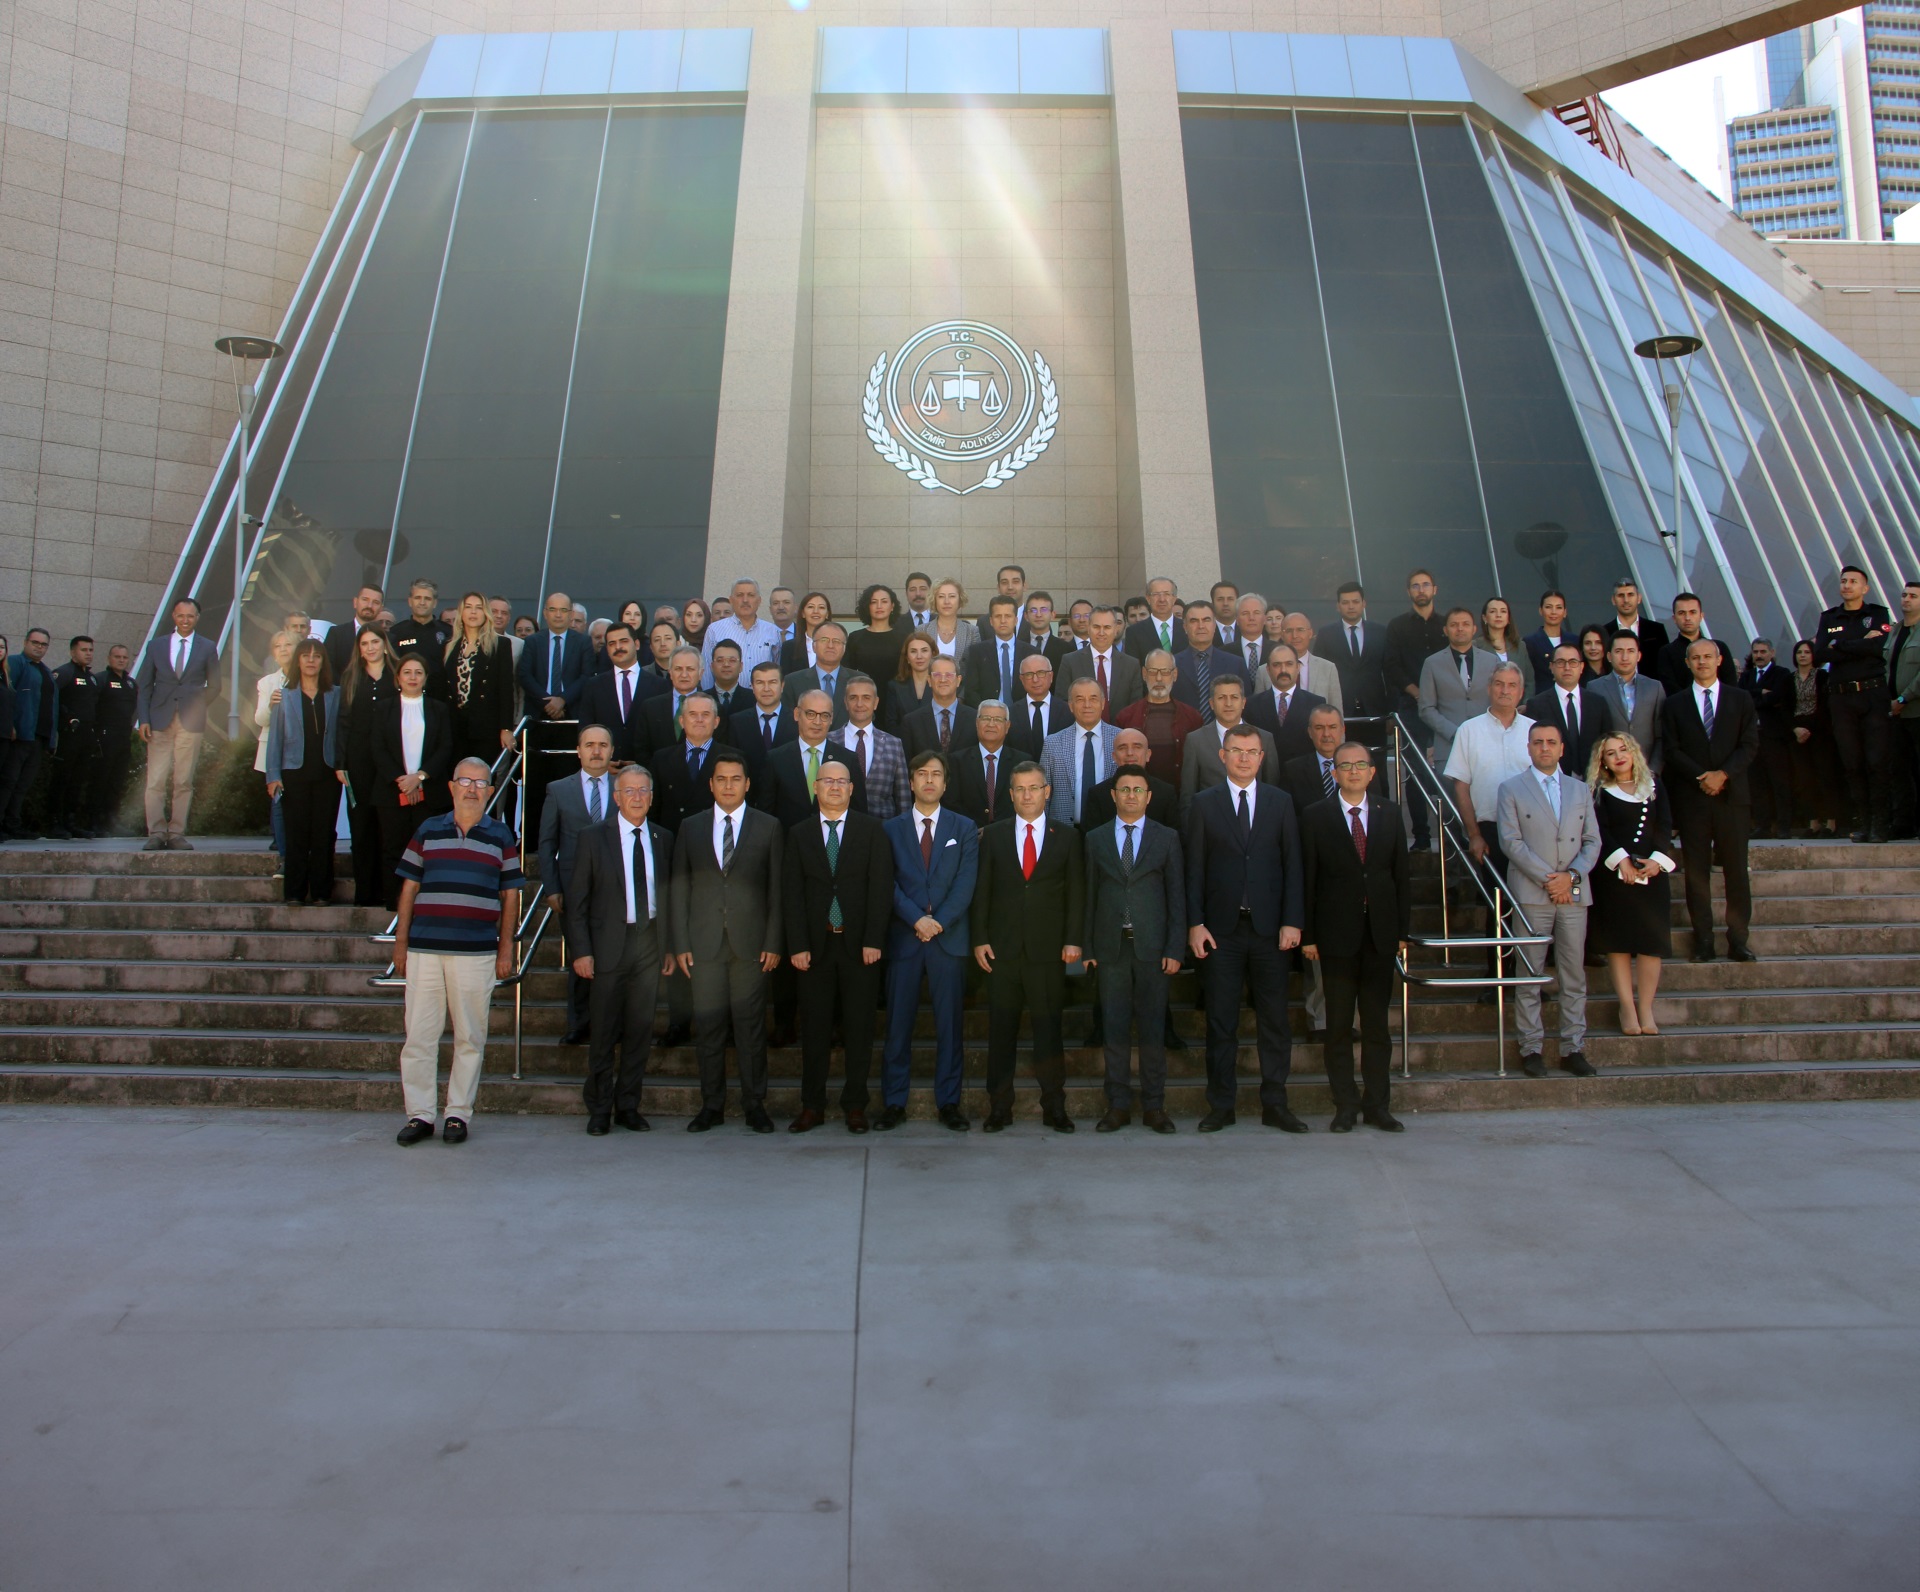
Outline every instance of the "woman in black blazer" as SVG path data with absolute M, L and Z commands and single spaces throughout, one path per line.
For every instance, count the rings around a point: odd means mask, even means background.
M 1827 672 L 1813 667 L 1813 642 L 1802 639 L 1794 644 L 1792 673 L 1795 695 L 1791 770 L 1797 834 L 1815 837 L 1836 835 L 1839 816 L 1843 810 L 1836 771 L 1838 759 L 1828 702 Z
M 454 763 L 451 713 L 446 704 L 425 695 L 428 675 L 424 661 L 414 655 L 396 670 L 397 690 L 383 697 L 372 717 L 368 738 L 371 761 L 369 810 L 378 824 L 382 902 L 390 910 L 397 910 L 399 889 L 396 867 L 423 818 L 451 810 L 449 783 Z M 417 711 L 422 720 L 418 754 L 409 757 L 407 722 Z
M 511 742 L 514 719 L 514 676 L 511 643 L 494 630 L 483 594 L 471 591 L 461 598 L 458 630 L 447 646 L 444 674 L 450 705 L 455 762 L 473 756 L 492 766 Z
M 398 659 L 383 633 L 376 626 L 367 626 L 355 640 L 353 657 L 342 681 L 341 710 L 354 887 L 355 906 L 378 906 L 382 900 L 380 835 L 373 807 L 374 785 L 373 730 L 380 707 L 396 693 L 393 671 Z
M 909 636 L 901 652 L 899 664 L 894 677 L 886 683 L 880 716 L 881 728 L 898 737 L 902 737 L 905 718 L 925 704 L 929 687 L 928 675 L 934 654 L 933 642 L 925 633 L 917 632 Z
M 813 591 L 806 594 L 798 608 L 798 626 L 796 636 L 783 644 L 779 661 L 783 674 L 789 674 L 812 667 L 813 661 L 808 641 L 817 626 L 831 619 L 831 603 L 823 593 Z

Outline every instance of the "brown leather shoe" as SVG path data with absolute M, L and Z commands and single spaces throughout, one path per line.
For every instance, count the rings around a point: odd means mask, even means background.
M 790 1122 L 788 1130 L 791 1134 L 805 1133 L 824 1124 L 824 1113 L 809 1107 L 804 1109 Z
M 847 1132 L 857 1134 L 866 1134 L 869 1130 L 869 1124 L 864 1110 L 858 1109 L 849 1109 L 844 1114 Z
M 1163 1109 L 1145 1110 L 1142 1115 L 1143 1126 L 1157 1133 L 1170 1134 L 1177 1131 L 1176 1127 Z
M 1112 1107 L 1095 1123 L 1095 1131 L 1099 1133 L 1110 1133 L 1126 1127 L 1131 1123 L 1131 1112 Z

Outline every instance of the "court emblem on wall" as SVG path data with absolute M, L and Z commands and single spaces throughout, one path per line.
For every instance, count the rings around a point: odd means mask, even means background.
M 893 356 L 882 351 L 868 374 L 862 412 L 866 432 L 879 455 L 929 491 L 942 490 L 960 495 L 1003 485 L 1045 452 L 1058 422 L 1058 397 L 1051 370 L 1038 351 L 1027 352 L 1003 331 L 980 322 L 953 320 L 930 325 L 910 337 Z M 941 478 L 943 464 L 962 480 L 982 468 L 985 474 L 966 485 Z

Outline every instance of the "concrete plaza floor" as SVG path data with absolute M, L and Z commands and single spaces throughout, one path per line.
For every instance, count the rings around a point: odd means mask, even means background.
M 1220 1136 L 955 1135 L 921 1122 L 890 1136 L 659 1132 L 589 1141 L 574 1121 L 480 1117 L 466 1147 L 395 1148 L 396 1117 L 12 1107 L 0 1112 L 0 1579 L 5 1592 L 351 1589 L 1250 1589 L 1912 1588 L 1920 1568 L 1920 1102 L 1418 1117 L 1403 1137 L 1289 1138 L 1244 1125 Z

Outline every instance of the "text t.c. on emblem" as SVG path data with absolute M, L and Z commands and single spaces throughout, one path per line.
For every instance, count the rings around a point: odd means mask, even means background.
M 910 337 L 893 356 L 882 351 L 869 373 L 862 412 L 866 432 L 879 455 L 925 488 L 962 495 L 1008 482 L 1047 450 L 1058 417 L 1058 398 L 1052 372 L 1038 351 L 1026 352 L 1003 331 L 980 322 L 953 320 L 930 325 Z M 984 476 L 965 486 L 940 478 L 940 464 L 954 465 L 984 469 Z

